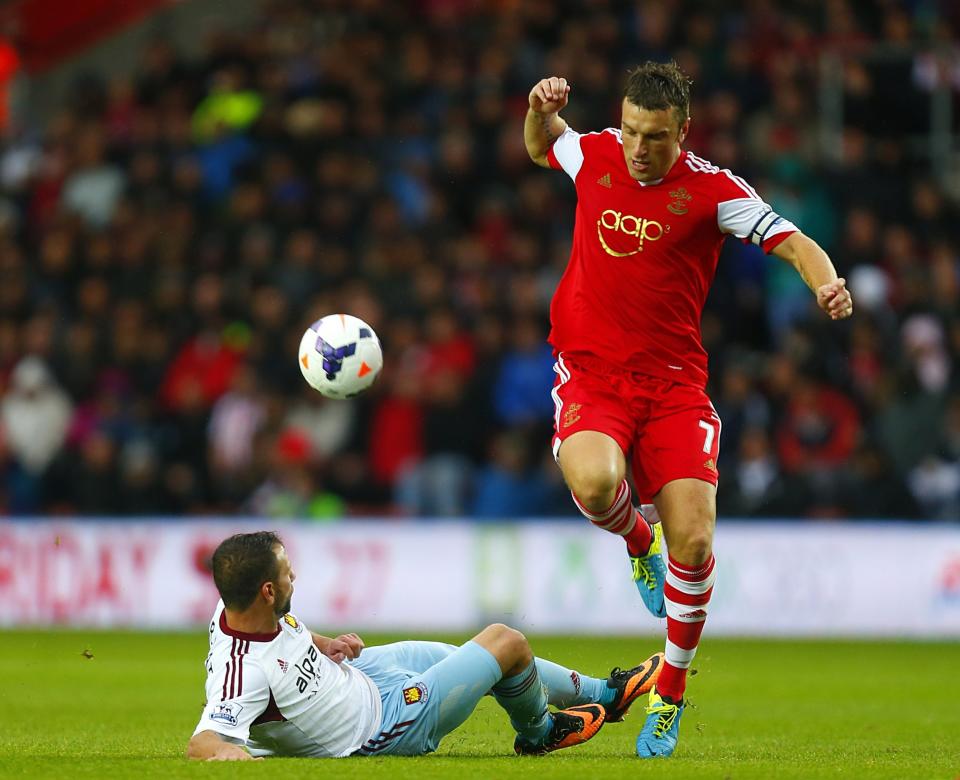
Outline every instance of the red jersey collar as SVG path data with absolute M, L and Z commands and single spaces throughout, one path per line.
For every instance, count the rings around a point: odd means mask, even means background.
M 222 632 L 232 637 L 243 640 L 259 642 L 269 642 L 276 638 L 280 633 L 281 629 L 278 622 L 276 630 L 272 633 L 249 633 L 236 630 L 228 626 L 226 619 L 225 610 L 220 613 L 219 625 Z

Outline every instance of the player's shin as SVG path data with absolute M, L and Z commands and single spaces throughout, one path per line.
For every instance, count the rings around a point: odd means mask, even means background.
M 511 723 L 518 735 L 532 742 L 538 742 L 549 732 L 552 722 L 550 717 L 546 692 L 539 676 L 537 663 L 533 661 L 519 674 L 504 678 L 493 687 L 492 691 L 497 701 L 509 715 Z
M 537 658 L 535 660 L 540 678 L 546 691 L 549 704 L 562 710 L 572 706 L 593 703 L 606 703 L 613 698 L 614 691 L 608 687 L 605 680 L 587 676 L 545 659 Z
M 695 568 L 683 566 L 670 557 L 668 567 L 664 592 L 667 615 L 667 636 L 664 667 L 656 686 L 657 692 L 675 703 L 681 703 L 685 689 L 687 672 L 695 655 L 704 626 L 716 576 L 715 560 L 712 555 L 703 565 Z

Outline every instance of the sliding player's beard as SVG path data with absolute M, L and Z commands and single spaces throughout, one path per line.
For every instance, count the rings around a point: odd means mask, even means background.
M 278 620 L 288 613 L 290 612 L 291 608 L 292 592 L 283 603 L 279 607 L 275 607 L 275 613 Z

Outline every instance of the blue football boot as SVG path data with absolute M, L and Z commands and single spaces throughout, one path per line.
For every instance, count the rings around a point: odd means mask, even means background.
M 664 598 L 664 589 L 666 570 L 662 555 L 663 532 L 661 523 L 651 524 L 652 540 L 650 546 L 646 554 L 639 557 L 629 556 L 631 562 L 633 579 L 644 603 L 650 613 L 657 618 L 666 618 L 666 610 Z
M 650 692 L 647 709 L 647 719 L 636 741 L 636 752 L 640 758 L 668 757 L 673 753 L 678 740 L 679 722 L 684 709 L 684 703 L 672 704 L 664 701 L 655 688 Z

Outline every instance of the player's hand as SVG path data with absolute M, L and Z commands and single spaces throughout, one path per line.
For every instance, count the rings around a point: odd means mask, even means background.
M 356 633 L 348 633 L 337 637 L 331 640 L 324 651 L 325 655 L 336 663 L 340 663 L 344 660 L 352 660 L 358 657 L 364 647 L 364 642 Z
M 529 94 L 529 106 L 535 113 L 557 113 L 567 105 L 570 88 L 565 78 L 555 77 L 550 77 L 541 80 L 534 86 Z
M 206 759 L 208 761 L 237 761 L 241 760 L 250 761 L 263 760 L 262 757 L 253 757 L 245 750 L 237 745 L 229 743 L 224 743 L 223 746 L 218 748 L 213 755 Z
M 849 318 L 853 312 L 853 304 L 851 292 L 845 288 L 845 278 L 840 278 L 819 287 L 817 291 L 817 304 L 823 310 L 834 320 Z

